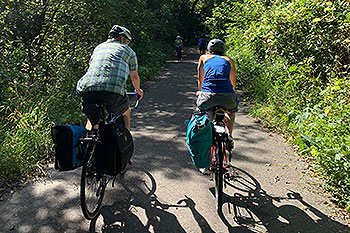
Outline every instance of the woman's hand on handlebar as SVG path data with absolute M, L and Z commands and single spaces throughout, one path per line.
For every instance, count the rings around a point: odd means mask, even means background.
M 196 94 L 197 97 L 200 95 L 201 91 L 197 91 Z

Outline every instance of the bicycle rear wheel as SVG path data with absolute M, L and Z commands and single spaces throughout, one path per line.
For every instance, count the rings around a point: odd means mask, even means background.
M 220 210 L 222 205 L 223 193 L 223 175 L 224 171 L 223 164 L 223 147 L 222 143 L 219 143 L 217 150 L 218 150 L 216 154 L 216 161 L 214 177 L 215 179 L 215 190 L 216 204 L 216 208 L 219 213 Z
M 80 192 L 81 206 L 83 214 L 86 219 L 90 220 L 96 217 L 99 213 L 102 203 L 107 182 L 106 175 L 97 174 L 96 172 L 94 160 L 96 146 L 94 144 L 91 149 L 88 153 L 83 165 L 82 169 L 81 178 L 81 188 Z

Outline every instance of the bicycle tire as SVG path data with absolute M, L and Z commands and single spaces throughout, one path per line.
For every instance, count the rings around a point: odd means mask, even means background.
M 223 164 L 223 146 L 221 142 L 220 142 L 218 146 L 216 156 L 217 156 L 215 170 L 214 177 L 215 175 L 215 192 L 216 204 L 216 208 L 218 212 L 221 210 L 223 195 L 223 175 L 224 171 Z
M 94 161 L 95 151 L 96 145 L 93 145 L 91 149 L 87 151 L 87 156 L 83 164 L 81 176 L 81 187 L 80 194 L 81 206 L 84 217 L 89 220 L 93 219 L 98 215 L 101 208 L 105 190 L 107 182 L 106 181 L 106 175 L 101 175 L 96 173 L 95 168 Z

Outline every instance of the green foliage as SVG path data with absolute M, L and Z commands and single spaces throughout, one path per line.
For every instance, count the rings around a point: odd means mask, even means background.
M 349 128 L 350 102 L 349 90 L 350 68 L 350 7 L 346 1 L 299 0 L 293 1 L 280 1 L 248 0 L 238 1 L 226 0 L 213 10 L 213 16 L 206 21 L 206 26 L 212 29 L 212 37 L 218 37 L 224 39 L 228 46 L 228 54 L 236 60 L 238 83 L 240 88 L 253 97 L 256 105 L 254 114 L 266 119 L 266 124 L 270 127 L 274 127 L 291 136 L 300 148 L 300 152 L 314 159 L 316 171 L 327 179 L 327 186 L 339 200 L 340 205 L 350 207 L 350 152 L 349 143 L 350 132 Z
M 349 196 L 350 188 L 350 98 L 350 80 L 345 79 L 338 79 L 324 90 L 320 92 L 321 99 L 319 103 L 311 108 L 304 109 L 295 119 L 290 125 L 300 135 L 299 144 L 302 153 L 310 153 L 317 162 L 316 165 L 319 171 L 329 179 L 333 183 L 328 184 L 328 188 L 332 190 L 334 195 L 341 199 Z M 349 202 L 348 197 L 341 201 L 341 205 L 346 205 L 345 201 Z
M 1 153 L 0 162 L 1 178 L 3 182 L 17 179 L 31 174 L 34 172 L 41 171 L 40 166 L 41 162 L 45 159 L 47 159 L 52 147 L 49 132 L 50 124 L 44 107 L 40 105 L 23 114 L 18 111 L 12 112 L 9 116 L 9 120 L 11 123 L 12 127 L 11 131 L 6 131 L 4 139 L 0 148 L 0 155 Z
M 0 146 L 0 186 L 21 178 L 40 170 L 40 166 L 52 155 L 52 143 L 50 139 L 50 127 L 54 124 L 62 124 L 79 122 L 83 123 L 84 117 L 80 110 L 80 99 L 75 93 L 76 83 L 86 70 L 91 53 L 96 46 L 107 39 L 107 33 L 114 24 L 125 25 L 134 35 L 130 46 L 137 52 L 141 82 L 152 79 L 154 75 L 164 63 L 167 55 L 172 47 L 173 40 L 177 33 L 182 33 L 182 28 L 186 28 L 186 35 L 190 36 L 190 27 L 179 23 L 179 19 L 185 14 L 197 19 L 194 9 L 200 1 L 180 1 L 170 2 L 162 0 L 151 1 L 129 0 L 112 1 L 108 0 L 89 1 L 85 0 L 35 1 L 23 0 L 2 0 L 0 7 L 0 25 L 2 29 L 0 36 L 0 100 L 0 138 L 3 142 Z M 198 27 L 192 23 L 192 29 Z

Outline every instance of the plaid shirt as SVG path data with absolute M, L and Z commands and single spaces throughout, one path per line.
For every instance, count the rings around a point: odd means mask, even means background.
M 82 93 L 92 91 L 107 91 L 124 95 L 126 91 L 126 83 L 130 71 L 137 70 L 138 67 L 136 54 L 128 45 L 115 41 L 107 41 L 97 46 L 94 51 L 90 60 L 90 64 L 87 73 L 77 82 L 77 92 Z

